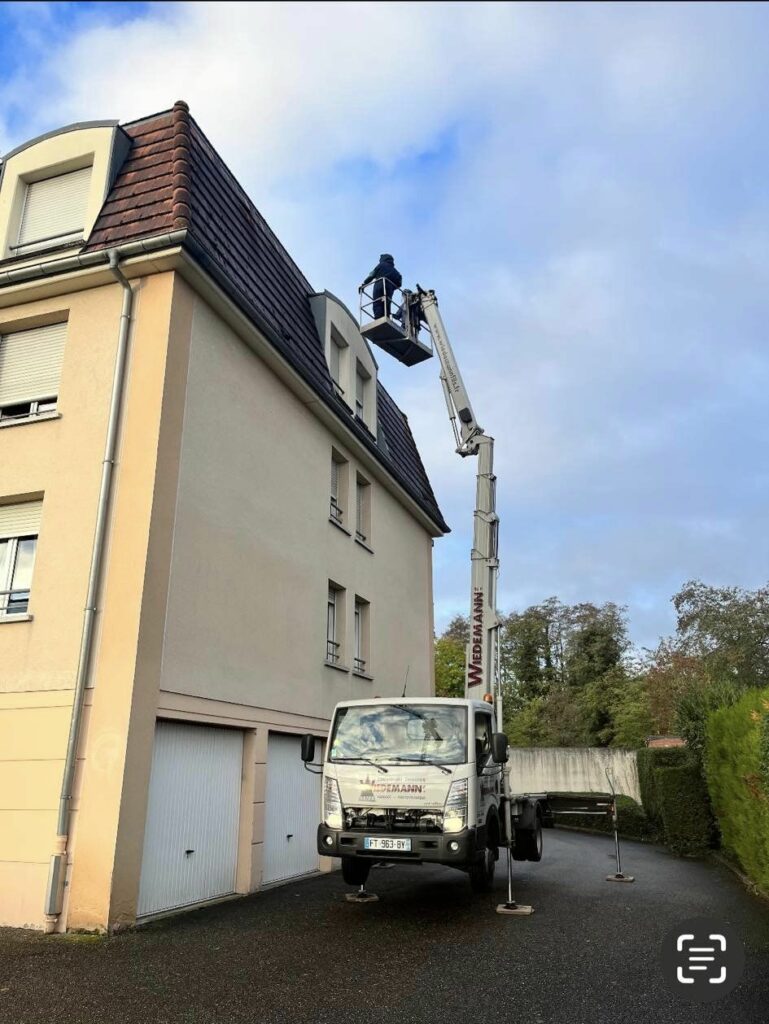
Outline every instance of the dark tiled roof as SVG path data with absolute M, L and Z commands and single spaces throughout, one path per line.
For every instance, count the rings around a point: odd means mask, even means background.
M 447 531 L 406 418 L 382 385 L 378 385 L 378 442 L 361 423 L 357 423 L 335 393 L 309 302 L 313 289 L 181 102 L 171 110 L 122 127 L 133 144 L 115 180 L 88 241 L 87 250 L 95 250 L 171 231 L 187 230 L 183 245 L 266 335 L 271 342 L 329 406 L 335 410 L 442 531 Z

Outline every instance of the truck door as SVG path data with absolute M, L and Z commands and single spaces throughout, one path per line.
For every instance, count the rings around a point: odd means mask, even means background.
M 481 711 L 475 711 L 475 729 L 474 727 L 476 765 L 478 792 L 476 825 L 481 826 L 485 825 L 489 808 L 498 804 L 498 793 L 499 769 L 491 760 L 492 714 Z

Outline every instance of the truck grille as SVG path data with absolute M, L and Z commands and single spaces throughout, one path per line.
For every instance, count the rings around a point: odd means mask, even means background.
M 349 831 L 395 833 L 400 832 L 441 833 L 443 829 L 443 810 L 419 808 L 344 807 L 345 829 Z

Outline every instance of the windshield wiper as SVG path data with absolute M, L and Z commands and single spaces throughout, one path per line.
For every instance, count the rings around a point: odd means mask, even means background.
M 427 764 L 437 768 L 446 774 L 452 774 L 452 770 L 441 763 L 420 755 L 419 757 L 396 757 L 392 759 L 395 761 L 416 764 Z
M 331 757 L 332 762 L 345 762 L 349 763 L 354 762 L 358 763 L 362 762 L 370 765 L 376 768 L 380 773 L 388 773 L 388 769 L 372 760 L 365 757 Z

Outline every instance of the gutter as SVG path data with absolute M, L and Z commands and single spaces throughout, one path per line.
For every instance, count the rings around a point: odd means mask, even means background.
M 53 933 L 62 910 L 70 827 L 74 778 L 83 713 L 84 701 L 92 651 L 99 585 L 103 560 L 118 437 L 118 426 L 123 394 L 129 335 L 133 308 L 134 294 L 130 284 L 120 268 L 120 260 L 129 246 L 97 254 L 103 263 L 106 256 L 110 270 L 123 289 L 123 300 L 118 332 L 117 349 L 93 544 L 86 602 L 70 724 L 60 796 L 55 847 L 51 857 L 45 902 L 46 932 Z
M 88 251 L 74 255 L 7 270 L 0 270 L 0 287 L 31 281 L 111 263 L 111 253 L 118 253 L 120 260 L 181 245 L 185 240 L 187 233 L 185 229 L 122 244 L 112 249 Z

